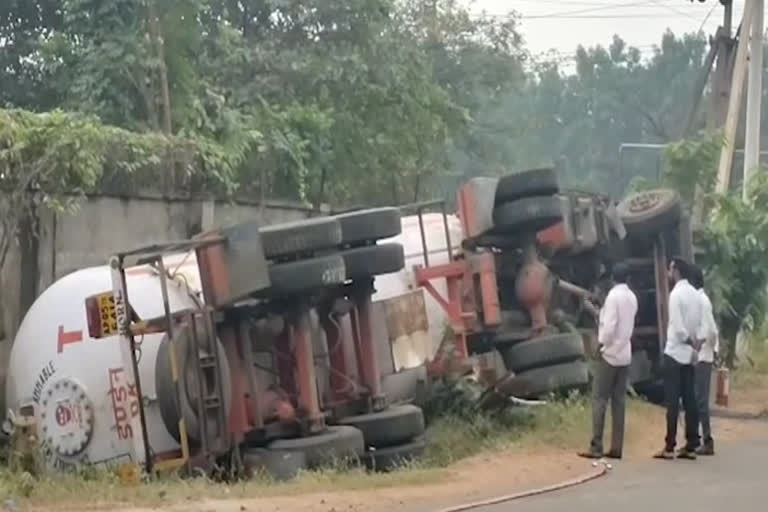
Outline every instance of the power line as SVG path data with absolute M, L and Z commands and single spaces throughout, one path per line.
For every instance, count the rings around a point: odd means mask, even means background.
M 564 15 L 574 15 L 599 11 L 616 9 L 627 8 L 635 8 L 639 6 L 637 2 L 633 1 L 634 2 L 615 5 L 600 4 L 602 6 L 566 11 L 556 12 L 540 15 L 543 17 L 560 17 Z
M 667 9 L 668 10 L 675 13 L 695 20 L 695 18 L 687 12 L 680 10 L 669 5 L 663 3 L 658 0 L 649 0 L 651 3 Z
M 642 19 L 680 19 L 679 15 L 670 14 L 648 13 L 634 13 L 632 14 L 623 14 L 587 15 L 542 15 L 522 16 L 521 21 L 529 20 L 552 19 L 560 20 L 565 19 L 617 19 L 621 20 Z
M 474 14 L 475 17 L 509 18 L 518 16 L 523 19 L 541 19 L 545 18 L 566 19 L 604 19 L 643 18 L 670 18 L 670 16 L 662 16 L 657 13 L 642 13 L 614 14 L 582 16 L 580 15 L 609 10 L 624 9 L 635 9 L 645 7 L 656 7 L 665 9 L 677 16 L 689 18 L 698 22 L 698 18 L 687 12 L 671 6 L 660 0 L 653 0 L 635 1 L 623 4 L 587 2 L 564 2 L 553 0 L 521 0 L 537 4 L 546 3 L 564 6 L 572 6 L 581 5 L 590 7 L 578 9 L 537 14 L 527 15 L 514 11 L 501 14 L 496 14 L 484 12 Z
M 701 24 L 698 30 L 699 32 L 702 31 L 705 25 L 714 11 L 718 4 L 716 3 L 715 3 L 706 15 Z

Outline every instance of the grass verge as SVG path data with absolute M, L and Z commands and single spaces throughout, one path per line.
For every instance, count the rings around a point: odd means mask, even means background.
M 246 481 L 218 485 L 205 478 L 187 479 L 164 477 L 136 487 L 124 486 L 116 473 L 92 470 L 70 475 L 48 474 L 35 478 L 29 474 L 0 470 L 0 496 L 10 497 L 25 506 L 86 509 L 114 505 L 155 506 L 182 502 L 186 500 L 284 496 L 332 491 L 373 489 L 400 486 L 421 486 L 444 481 L 450 472 L 449 466 L 469 457 L 522 445 L 535 440 L 546 443 L 562 442 L 584 428 L 583 423 L 588 420 L 588 406 L 583 398 L 575 396 L 539 407 L 531 414 L 517 410 L 493 416 L 478 415 L 470 419 L 451 416 L 441 418 L 431 424 L 427 432 L 429 442 L 426 454 L 421 460 L 389 474 L 370 474 L 360 469 L 334 468 L 303 473 L 293 481 L 280 483 L 262 475 Z
M 360 469 L 334 468 L 303 473 L 294 481 L 279 483 L 263 476 L 234 483 L 215 483 L 205 478 L 187 479 L 164 477 L 136 487 L 124 486 L 115 473 L 90 470 L 77 475 L 52 474 L 34 478 L 27 474 L 0 470 L 0 496 L 10 497 L 23 508 L 83 510 L 125 506 L 157 507 L 201 500 L 261 498 L 345 491 L 354 491 L 436 484 L 454 478 L 462 460 L 475 456 L 503 452 L 532 452 L 538 448 L 576 450 L 584 447 L 588 440 L 591 423 L 589 400 L 585 397 L 574 395 L 536 408 L 528 414 L 517 408 L 495 416 L 479 415 L 468 418 L 453 415 L 436 419 L 429 427 L 427 433 L 429 443 L 423 459 L 390 474 L 370 474 Z M 658 419 L 658 411 L 651 412 L 652 406 L 637 400 L 630 400 L 628 415 L 628 436 L 646 429 L 645 418 Z

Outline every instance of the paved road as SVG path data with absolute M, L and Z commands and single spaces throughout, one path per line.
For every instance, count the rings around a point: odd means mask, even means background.
M 687 512 L 721 511 L 726 512 L 750 512 L 768 509 L 768 441 L 724 446 L 715 458 L 701 458 L 697 461 L 639 461 L 634 463 L 627 461 L 614 465 L 613 470 L 609 475 L 591 483 L 554 493 L 481 509 L 477 512 L 663 512 L 672 511 Z

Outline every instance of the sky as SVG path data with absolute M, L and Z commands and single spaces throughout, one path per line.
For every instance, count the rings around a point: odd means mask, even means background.
M 702 29 L 712 35 L 723 20 L 723 7 L 718 0 L 707 0 L 703 4 L 696 0 L 575 0 L 464 0 L 473 11 L 486 11 L 489 15 L 502 16 L 515 9 L 521 16 L 520 28 L 529 50 L 535 56 L 553 49 L 566 56 L 573 55 L 578 45 L 593 46 L 597 44 L 608 45 L 615 33 L 619 35 L 630 44 L 639 48 L 644 52 L 652 50 L 652 46 L 659 43 L 667 27 L 677 34 Z M 734 0 L 734 31 L 738 25 L 746 0 Z

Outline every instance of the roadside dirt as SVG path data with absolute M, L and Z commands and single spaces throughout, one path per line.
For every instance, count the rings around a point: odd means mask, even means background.
M 728 410 L 752 414 L 768 413 L 768 375 L 751 375 L 732 390 L 729 399 L 729 405 Z
M 510 446 L 498 453 L 479 456 L 458 463 L 443 472 L 439 483 L 367 490 L 334 492 L 331 488 L 326 492 L 292 496 L 282 496 L 189 502 L 162 508 L 133 508 L 127 512 L 145 512 L 161 510 L 165 512 L 239 512 L 248 511 L 271 512 L 388 512 L 394 510 L 410 512 L 437 510 L 448 505 L 477 500 L 554 484 L 592 471 L 591 462 L 576 457 L 576 451 L 586 446 L 587 439 L 568 439 L 566 435 L 561 441 L 543 443 L 533 440 Z M 624 464 L 647 459 L 659 448 L 664 436 L 663 410 L 649 405 L 633 408 L 628 419 Z M 717 418 L 712 426 L 718 439 L 718 449 L 726 450 L 729 443 L 768 438 L 768 423 Z M 761 400 L 759 396 L 740 397 L 741 403 Z

